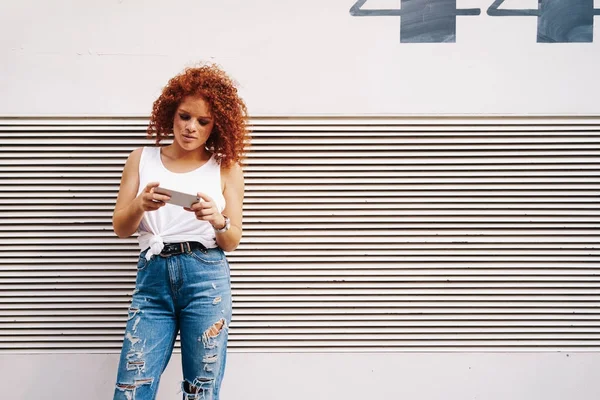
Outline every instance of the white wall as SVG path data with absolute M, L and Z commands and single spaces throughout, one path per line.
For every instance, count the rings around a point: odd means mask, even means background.
M 490 1 L 462 1 L 458 4 L 483 8 L 479 17 L 459 17 L 456 44 L 400 44 L 398 17 L 350 17 L 349 10 L 355 0 L 259 0 L 251 1 L 152 0 L 25 0 L 4 3 L 0 10 L 0 115 L 148 115 L 152 102 L 168 78 L 199 59 L 219 62 L 241 83 L 242 91 L 253 115 L 476 114 L 515 114 L 574 115 L 599 114 L 600 22 L 596 17 L 595 43 L 536 44 L 536 18 L 492 18 L 484 13 Z M 600 363 L 599 353 L 469 354 L 392 353 L 388 354 L 232 353 L 223 394 L 223 399 L 357 399 L 532 400 L 599 399 L 600 381 L 596 378 Z M 112 391 L 117 355 L 91 355 L 40 354 L 36 355 L 5 355 L 0 358 L 0 380 L 3 398 L 77 399 L 107 399 Z M 176 355 L 163 380 L 161 399 L 174 398 L 179 374 Z M 398 1 L 372 0 L 384 7 L 397 7 Z
M 270 354 L 258 353 L 248 354 L 234 353 L 229 356 L 229 365 L 223 385 L 222 400 L 306 400 L 359 400 L 366 399 L 399 400 L 597 400 L 600 396 L 600 382 L 597 378 L 600 364 L 597 354 L 573 353 L 538 354 L 534 353 L 512 354 L 448 354 L 406 353 L 374 354 L 280 353 Z M 0 357 L 0 386 L 6 399 L 69 399 L 104 400 L 111 398 L 114 388 L 114 372 L 119 357 L 115 355 L 90 355 L 63 354 L 54 356 L 26 355 Z M 180 386 L 180 355 L 174 355 L 160 383 L 158 400 L 178 399 Z
M 242 91 L 254 115 L 359 114 L 600 114 L 600 103 L 592 97 L 600 91 L 600 23 L 596 17 L 595 43 L 536 44 L 536 17 L 490 17 L 485 13 L 492 0 L 458 0 L 459 7 L 480 7 L 482 15 L 458 17 L 455 44 L 400 44 L 400 17 L 351 17 L 349 10 L 356 0 L 232 0 L 210 1 L 186 0 L 163 1 L 157 0 L 23 0 L 18 2 L 5 2 L 0 13 L 0 115 L 72 115 L 147 115 L 154 99 L 169 77 L 199 60 L 213 60 L 223 65 L 242 84 Z M 398 8 L 399 0 L 369 0 L 365 7 Z

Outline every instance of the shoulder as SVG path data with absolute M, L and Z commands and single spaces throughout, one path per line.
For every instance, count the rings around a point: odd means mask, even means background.
M 243 173 L 243 169 L 241 165 L 237 163 L 234 163 L 227 167 L 221 166 L 221 177 L 225 184 L 230 183 L 236 183 L 238 184 L 244 181 Z
M 140 158 L 142 153 L 144 150 L 144 148 L 143 147 L 135 149 L 130 153 L 129 158 Z
M 144 148 L 138 148 L 134 150 L 129 154 L 129 155 L 126 162 L 126 167 L 133 168 L 137 168 L 139 165 L 142 155 Z
M 128 162 L 131 161 L 133 161 L 139 163 L 139 161 L 141 158 L 144 148 L 142 147 L 134 150 L 129 154 L 128 158 Z
M 243 177 L 243 169 L 241 165 L 237 163 L 234 163 L 227 167 L 225 167 L 221 166 L 221 175 L 226 178 L 231 177 Z

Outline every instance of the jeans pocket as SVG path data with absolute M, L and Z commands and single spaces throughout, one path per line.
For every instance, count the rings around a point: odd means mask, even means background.
M 137 270 L 140 271 L 144 269 L 145 269 L 149 262 L 145 257 L 148 250 L 147 248 L 145 251 L 141 252 L 137 263 Z
M 226 266 L 226 259 L 223 251 L 218 248 L 213 248 L 215 249 L 210 249 L 205 252 L 197 249 L 192 251 L 190 254 L 193 258 L 202 263 L 205 264 L 217 266 Z

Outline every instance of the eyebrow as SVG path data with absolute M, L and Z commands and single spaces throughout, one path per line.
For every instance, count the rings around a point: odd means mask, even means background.
M 187 114 L 192 115 L 192 113 L 182 108 L 179 108 L 179 111 Z M 207 119 L 211 120 L 213 119 L 209 116 L 199 116 L 198 119 Z

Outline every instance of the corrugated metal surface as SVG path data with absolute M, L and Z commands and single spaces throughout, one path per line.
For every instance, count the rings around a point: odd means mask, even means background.
M 600 344 L 599 210 L 600 118 L 254 118 L 253 146 L 246 168 L 245 236 L 241 247 L 230 255 L 235 305 L 229 348 L 247 351 L 462 351 L 599 350 Z M 118 239 L 112 232 L 110 220 L 123 164 L 130 150 L 151 142 L 144 140 L 145 122 L 143 118 L 1 118 L 0 123 L 0 294 L 0 352 L 119 351 L 135 273 L 136 241 Z

